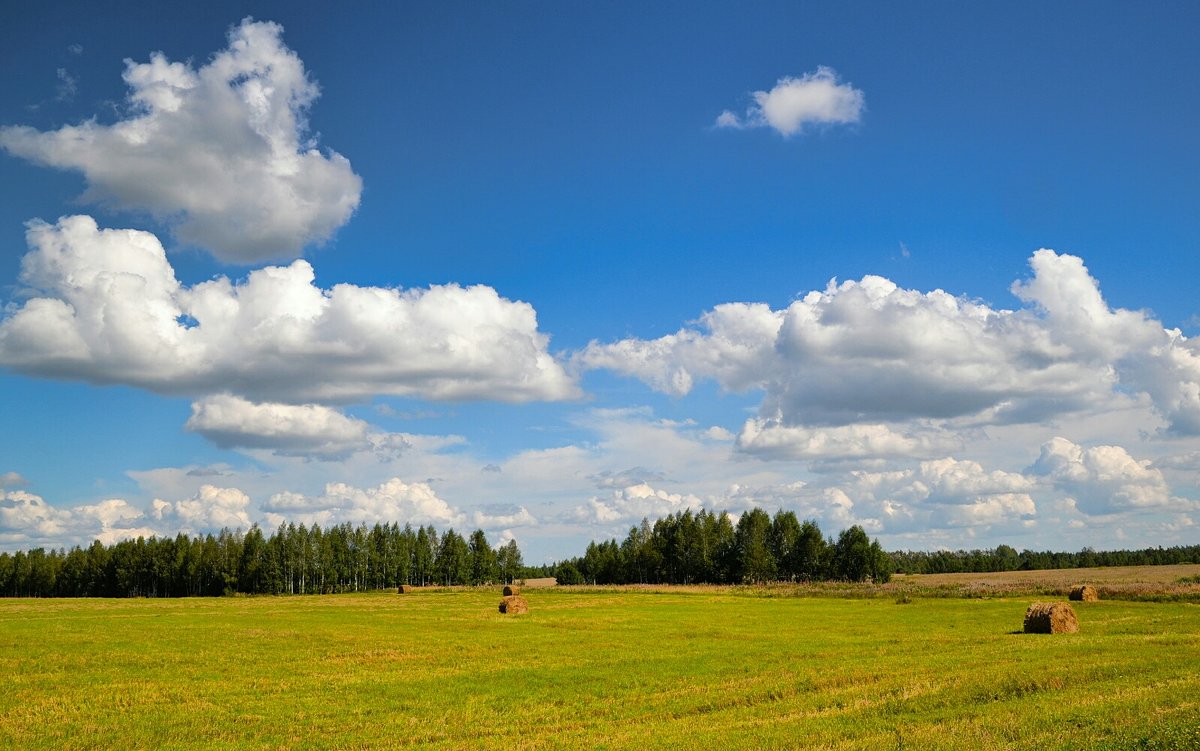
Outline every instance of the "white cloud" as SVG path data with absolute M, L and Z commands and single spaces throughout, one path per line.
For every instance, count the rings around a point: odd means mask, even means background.
M 962 427 L 1045 422 L 1060 415 L 1111 410 L 1130 401 L 1130 394 L 1145 393 L 1176 435 L 1200 433 L 1200 345 L 1140 312 L 1109 308 L 1080 259 L 1041 249 L 1031 257 L 1032 278 L 1012 288 L 1025 307 L 1012 312 L 936 290 L 925 293 L 901 288 L 885 278 L 869 276 L 808 293 L 780 312 L 761 304 L 732 303 L 717 306 L 692 327 L 652 340 L 628 339 L 609 344 L 592 343 L 574 358 L 577 368 L 605 368 L 637 377 L 656 389 L 681 397 L 699 380 L 708 378 L 730 391 L 764 390 L 758 417 L 744 426 L 738 445 L 742 450 L 773 458 L 906 456 L 932 456 L 951 450 Z
M 189 498 L 174 502 L 155 499 L 151 506 L 151 514 L 155 519 L 169 523 L 173 528 L 190 533 L 219 530 L 224 528 L 248 530 L 253 524 L 250 514 L 251 499 L 238 488 L 227 487 L 223 488 L 206 484 L 201 486 L 196 494 Z
M 77 532 L 75 540 L 79 545 L 85 545 L 95 539 L 106 545 L 110 545 L 120 540 L 164 534 L 150 525 L 146 514 L 123 499 L 107 499 L 93 505 L 79 506 L 67 512 L 75 519 Z
M 786 137 L 802 132 L 806 126 L 817 125 L 850 124 L 859 122 L 865 107 L 865 94 L 849 84 L 839 82 L 837 74 L 832 68 L 821 66 L 814 72 L 798 77 L 782 77 L 770 91 L 755 91 L 752 95 L 756 103 L 748 108 L 744 116 L 740 117 L 728 110 L 721 112 L 714 125 L 721 128 L 771 127 Z
M 1092 516 L 1128 511 L 1149 510 L 1193 505 L 1171 496 L 1170 489 L 1161 471 L 1153 467 L 1151 461 L 1134 459 L 1123 447 L 1107 445 L 1085 448 L 1065 438 L 1057 437 L 1043 444 L 1039 458 L 1029 469 L 1030 475 L 1040 476 L 1074 500 L 1077 509 Z
M 156 534 L 155 530 L 146 525 L 147 516 L 122 499 L 107 499 L 91 505 L 63 508 L 49 504 L 40 496 L 22 491 L 0 492 L 0 546 L 23 549 L 39 546 L 59 547 L 70 544 L 86 545 L 97 538 L 107 545 L 122 539 Z
M 737 449 L 763 458 L 780 459 L 870 458 L 881 457 L 927 457 L 938 456 L 962 446 L 962 439 L 952 432 L 919 426 L 896 428 L 883 424 L 869 423 L 830 427 L 786 426 L 776 419 L 748 419 L 737 438 Z
M 0 542 L 6 543 L 19 542 L 35 543 L 56 539 L 64 535 L 70 522 L 70 514 L 48 504 L 39 496 L 23 491 L 0 491 Z
M 761 369 L 775 358 L 774 348 L 785 314 L 764 304 L 729 303 L 717 306 L 701 316 L 699 323 L 707 333 L 690 328 L 652 340 L 628 339 L 609 344 L 591 343 L 575 357 L 577 365 L 591 369 L 604 368 L 640 378 L 657 390 L 676 396 L 686 395 L 692 388 L 696 378 L 713 378 L 726 390 L 741 391 L 761 385 L 768 374 Z
M 726 492 L 712 497 L 708 503 L 711 508 L 724 510 L 739 514 L 753 508 L 760 508 L 770 513 L 782 510 L 793 511 L 799 518 L 816 520 L 826 533 L 857 524 L 872 532 L 879 530 L 882 526 L 877 519 L 860 514 L 864 509 L 856 510 L 854 501 L 841 487 L 816 485 L 801 481 L 763 485 L 732 484 Z
M 329 483 L 321 495 L 314 497 L 296 493 L 277 493 L 261 506 L 270 525 L 274 526 L 284 520 L 325 525 L 341 523 L 380 522 L 397 521 L 416 525 L 432 524 L 440 528 L 463 525 L 466 516 L 448 504 L 426 483 L 406 483 L 398 478 L 393 478 L 375 487 L 359 488 L 343 483 Z
M 947 457 L 921 462 L 914 468 L 875 472 L 858 470 L 826 478 L 819 484 L 799 484 L 770 488 L 738 488 L 735 497 L 749 497 L 766 500 L 766 505 L 796 510 L 800 515 L 816 518 L 837 528 L 859 523 L 870 532 L 898 534 L 920 531 L 927 533 L 943 530 L 1019 524 L 1037 515 L 1037 507 L 1030 493 L 1035 483 L 1020 474 L 996 470 L 989 472 L 977 462 Z
M 644 482 L 615 490 L 608 497 L 593 497 L 573 510 L 571 517 L 578 521 L 610 526 L 619 523 L 633 523 L 645 518 L 652 520 L 689 509 L 697 510 L 703 506 L 700 498 L 690 494 L 671 493 L 660 489 L 655 489 Z
M 225 393 L 205 398 L 192 405 L 192 415 L 185 425 L 186 429 L 203 435 L 221 448 L 267 448 L 279 455 L 291 455 L 327 460 L 342 459 L 353 453 L 367 451 L 389 456 L 412 446 L 403 434 L 372 431 L 365 421 L 347 416 L 337 410 L 317 404 L 292 405 L 273 403 L 254 403 Z
M 547 351 L 548 336 L 538 331 L 535 310 L 526 303 L 507 300 L 488 287 L 437 286 L 413 290 L 337 285 L 328 290 L 314 286 L 314 270 L 307 261 L 255 270 L 239 283 L 220 277 L 189 287 L 179 284 L 158 240 L 150 233 L 131 230 L 100 230 L 89 216 L 61 218 L 57 224 L 31 223 L 27 235 L 31 250 L 22 261 L 22 281 L 31 288 L 30 300 L 10 307 L 0 325 L 0 364 L 31 375 L 139 387 L 160 393 L 195 395 L 229 393 L 256 401 L 298 403 L 364 400 L 382 394 L 449 400 L 483 399 L 513 402 L 575 398 L 577 385 Z
M 294 256 L 307 244 L 324 242 L 347 221 L 359 203 L 361 181 L 345 158 L 333 151 L 323 155 L 307 137 L 305 113 L 319 94 L 298 56 L 282 43 L 280 25 L 247 19 L 229 31 L 229 45 L 198 69 L 155 52 L 145 64 L 127 60 L 123 77 L 129 88 L 130 115 L 109 126 L 90 120 L 44 133 L 25 126 L 0 127 L 0 147 L 16 155 L 54 168 L 81 171 L 89 183 L 84 199 L 149 213 L 171 224 L 179 240 L 206 248 L 223 261 L 243 263 Z M 73 87 L 75 82 L 67 76 L 61 85 Z

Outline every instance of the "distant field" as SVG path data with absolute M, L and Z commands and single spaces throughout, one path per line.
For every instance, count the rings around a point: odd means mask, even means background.
M 396 594 L 167 600 L 0 600 L 0 747 L 27 749 L 390 748 L 403 747 L 536 749 L 783 748 L 871 749 L 1200 749 L 1200 606 L 1191 603 L 1107 601 L 1076 604 L 1082 632 L 1051 637 L 1018 634 L 1029 598 L 915 598 L 907 605 L 890 598 L 764 597 L 728 590 L 653 591 L 539 590 L 528 593 L 532 613 L 514 618 L 497 614 L 498 591 L 468 590 Z
M 906 576 L 898 575 L 897 579 L 921 582 L 932 585 L 981 583 L 985 584 L 1002 585 L 1014 583 L 1060 585 L 1068 588 L 1074 584 L 1085 583 L 1104 585 L 1118 585 L 1141 584 L 1153 585 L 1174 584 L 1180 579 L 1200 576 L 1200 564 L 1112 567 L 986 573 L 928 574 Z
M 972 596 L 1065 595 L 1075 584 L 1091 584 L 1098 589 L 1102 598 L 1134 600 L 1174 600 L 1200 603 L 1200 564 L 1115 567 L 984 573 L 897 575 L 889 586 L 897 590 L 925 591 L 931 594 L 940 591 Z
M 896 598 L 902 596 L 944 598 L 994 598 L 998 597 L 1065 598 L 1075 584 L 1091 584 L 1098 589 L 1103 599 L 1162 602 L 1170 601 L 1200 603 L 1200 563 L 1183 565 L 1112 567 L 984 573 L 897 575 L 889 583 L 880 585 L 822 581 L 807 583 L 776 583 L 753 586 L 634 585 L 626 587 L 599 586 L 578 588 L 587 591 L 631 591 L 673 593 L 717 593 L 774 598 L 791 597 Z

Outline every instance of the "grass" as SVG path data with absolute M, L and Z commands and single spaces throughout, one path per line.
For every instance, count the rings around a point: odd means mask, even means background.
M 894 598 L 756 597 L 736 590 L 529 591 L 530 615 L 500 616 L 497 589 L 311 597 L 154 600 L 0 600 L 0 747 L 28 749 L 373 748 L 584 748 L 1059 749 L 1195 749 L 1200 735 L 1200 605 L 1112 601 L 1076 603 L 1081 633 L 1049 637 L 1018 634 L 1028 599 L 910 598 L 901 608 Z

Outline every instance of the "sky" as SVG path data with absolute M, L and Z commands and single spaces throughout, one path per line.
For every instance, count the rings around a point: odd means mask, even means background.
M 632 524 L 688 509 L 794 511 L 832 533 L 857 523 L 889 549 L 1107 549 L 1200 543 L 1200 50 L 1194 43 L 1200 12 L 1193 3 L 915 3 L 360 3 L 337 11 L 318 3 L 66 4 L 14 6 L 0 31 L 0 519 L 0 551 L 294 523 L 408 523 L 486 532 L 495 545 L 515 538 L 531 563 L 579 555 L 589 541 L 624 536 Z

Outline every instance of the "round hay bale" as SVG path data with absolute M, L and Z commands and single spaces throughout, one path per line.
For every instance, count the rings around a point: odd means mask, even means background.
M 1092 602 L 1100 599 L 1097 589 L 1090 585 L 1085 584 L 1081 585 L 1077 585 L 1071 589 L 1069 596 L 1069 600 L 1076 601 Z
M 412 593 L 415 589 L 414 585 L 409 585 L 400 585 L 398 588 L 398 594 L 407 594 Z
M 499 612 L 503 614 L 513 614 L 528 613 L 528 603 L 524 598 L 518 595 L 504 596 L 499 604 Z
M 1076 633 L 1079 629 L 1079 624 L 1075 613 L 1070 604 L 1063 602 L 1040 602 L 1031 604 L 1026 613 L 1024 623 L 1024 632 L 1053 634 L 1064 633 Z
M 502 593 L 505 597 L 519 595 L 519 588 L 514 585 L 507 585 L 503 587 Z

